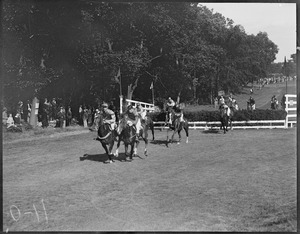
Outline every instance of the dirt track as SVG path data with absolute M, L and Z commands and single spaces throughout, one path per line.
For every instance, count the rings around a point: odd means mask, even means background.
M 117 161 L 111 164 L 102 163 L 107 159 L 99 142 L 92 140 L 96 133 L 83 133 L 76 135 L 57 137 L 46 137 L 39 140 L 23 141 L 3 144 L 3 231 L 103 231 L 107 230 L 136 231 L 166 231 L 170 230 L 187 231 L 296 231 L 296 129 L 277 129 L 275 130 L 233 130 L 228 135 L 209 133 L 205 134 L 201 131 L 191 130 L 190 143 L 173 144 L 168 149 L 164 144 L 166 132 L 155 131 L 157 141 L 148 145 L 149 157 L 142 156 L 144 143 L 140 143 L 139 154 L 132 162 Z M 83 161 L 78 159 L 85 154 L 89 154 L 88 159 Z M 122 145 L 120 159 L 124 158 L 124 149 Z

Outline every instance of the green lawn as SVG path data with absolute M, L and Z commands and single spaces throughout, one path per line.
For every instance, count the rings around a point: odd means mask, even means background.
M 259 89 L 258 85 L 254 85 L 254 92 L 252 96 L 254 99 L 256 103 L 256 108 L 261 109 L 270 109 L 271 105 L 271 98 L 274 94 L 280 103 L 282 96 L 285 94 L 286 90 L 286 84 L 287 83 L 283 82 L 282 83 L 278 83 L 266 85 L 263 89 Z M 234 98 L 236 98 L 238 104 L 240 109 L 246 109 L 247 107 L 247 101 L 249 100 L 250 94 L 250 87 L 252 86 L 247 86 L 245 87 L 244 87 L 241 93 L 233 95 Z M 184 110 L 187 111 L 203 110 L 207 110 L 210 111 L 215 110 L 213 105 L 200 105 L 196 106 L 192 105 L 187 105 Z M 290 94 L 296 94 L 296 80 L 292 80 L 294 81 L 288 81 L 287 84 L 287 93 Z M 279 105 L 279 108 L 281 108 L 281 105 Z

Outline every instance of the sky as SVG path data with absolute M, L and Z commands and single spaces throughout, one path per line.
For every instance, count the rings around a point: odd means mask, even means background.
M 283 62 L 285 55 L 287 60 L 290 59 L 291 54 L 296 54 L 296 3 L 202 3 L 198 3 L 207 7 L 215 13 L 218 12 L 226 18 L 229 18 L 233 20 L 235 25 L 242 25 L 244 28 L 246 33 L 255 35 L 260 32 L 266 32 L 270 40 L 274 42 L 278 47 L 279 50 L 276 56 L 276 60 L 273 62 Z

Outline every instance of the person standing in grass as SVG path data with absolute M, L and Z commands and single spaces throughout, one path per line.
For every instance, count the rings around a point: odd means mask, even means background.
M 59 127 L 62 128 L 64 127 L 65 116 L 65 112 L 63 107 L 61 105 L 60 110 L 57 114 L 57 116 L 59 123 Z
M 67 111 L 66 114 L 66 126 L 70 126 L 71 125 L 72 115 L 71 107 L 69 106 Z

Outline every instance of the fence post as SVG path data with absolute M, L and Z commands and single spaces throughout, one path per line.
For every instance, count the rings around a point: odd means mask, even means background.
M 124 113 L 123 112 L 123 97 L 124 96 L 120 95 L 120 114 Z

